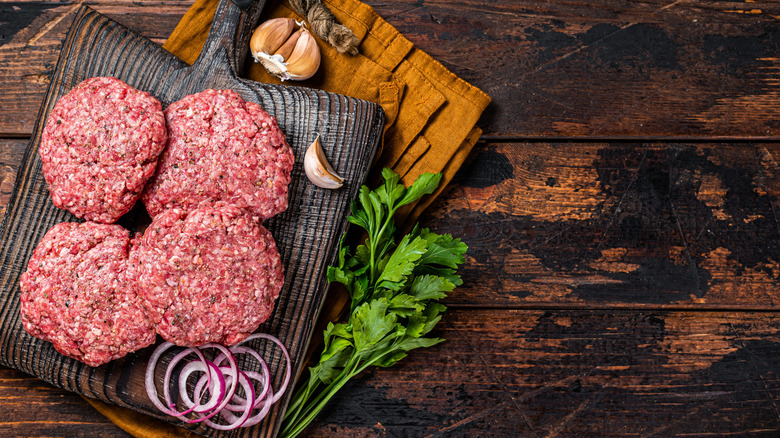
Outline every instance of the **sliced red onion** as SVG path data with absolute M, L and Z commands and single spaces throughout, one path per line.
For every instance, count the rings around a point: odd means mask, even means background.
M 271 385 L 265 383 L 269 379 L 261 374 L 253 371 L 243 371 L 244 375 L 248 378 L 260 382 L 261 391 L 258 393 L 256 390 L 256 395 L 252 404 L 255 408 L 265 401 L 267 394 L 272 391 Z M 237 394 L 235 394 L 231 400 L 231 402 L 225 406 L 225 409 L 232 412 L 241 412 L 247 402 L 247 399 Z
M 170 382 L 174 368 L 183 358 L 191 354 L 197 355 L 201 362 L 190 362 L 188 365 L 202 366 L 204 371 L 207 367 L 205 364 L 206 360 L 202 353 L 198 350 L 193 348 L 187 348 L 173 357 L 166 369 L 164 380 L 166 383 L 163 388 L 163 392 L 164 400 L 171 409 L 175 409 L 175 404 L 172 400 L 168 382 Z M 182 417 L 190 413 L 194 408 L 194 404 L 190 404 L 187 410 L 181 411 L 176 411 L 176 413 L 171 415 L 178 417 Z
M 291 362 L 289 354 L 287 350 L 281 342 L 274 336 L 263 333 L 256 333 L 251 335 L 244 340 L 234 345 L 232 348 L 238 347 L 238 346 L 255 339 L 265 339 L 271 341 L 280 347 L 286 360 L 285 374 L 285 378 L 282 384 L 274 396 L 272 403 L 276 402 L 281 398 L 289 383 L 291 376 Z
M 269 412 L 273 402 L 271 401 L 274 396 L 275 395 L 268 384 L 268 390 L 265 401 L 264 399 L 260 404 L 256 403 L 254 407 L 256 409 L 260 406 L 262 406 L 261 410 L 256 414 L 248 419 L 246 421 L 243 425 L 243 427 L 249 427 L 255 425 L 261 421 L 266 417 Z
M 228 424 L 224 425 L 215 423 L 208 419 L 207 418 L 204 423 L 217 430 L 231 430 L 242 426 L 248 419 L 254 407 L 252 403 L 246 400 L 254 400 L 254 387 L 250 383 L 243 371 L 238 371 L 238 380 L 247 395 L 241 417 L 237 417 L 227 410 L 222 410 L 219 412 L 221 416 L 227 420 Z
M 218 368 L 222 373 L 226 382 L 228 377 L 232 377 L 234 381 L 239 371 L 237 367 L 237 363 L 232 355 L 227 348 L 219 344 L 213 343 L 208 343 L 197 348 L 201 349 L 214 348 L 225 354 L 230 366 L 224 369 L 221 367 Z M 203 417 L 191 420 L 185 420 L 186 422 L 191 423 L 200 422 L 212 417 L 221 411 L 230 401 L 236 389 L 236 385 L 230 385 L 226 387 L 226 391 L 219 396 L 221 400 L 218 406 L 216 406 L 212 412 Z
M 178 412 L 172 409 L 174 406 L 165 406 L 160 400 L 154 380 L 154 372 L 159 358 L 169 349 L 175 345 L 167 341 L 160 344 L 155 350 L 149 360 L 145 375 L 145 383 L 147 394 L 154 405 L 163 412 L 169 415 L 178 416 Z M 166 370 L 166 377 L 163 382 L 164 391 L 166 391 L 169 385 L 170 377 L 169 373 Z
M 180 374 L 178 385 L 180 395 L 183 404 L 189 408 L 191 412 L 203 413 L 212 411 L 222 400 L 226 391 L 226 384 L 224 376 L 213 362 L 207 361 L 205 366 L 200 362 L 191 362 L 184 366 Z M 193 372 L 200 372 L 205 373 L 198 382 L 204 381 L 204 385 L 196 386 L 194 393 L 195 395 L 195 400 L 190 399 L 187 389 L 187 381 L 189 377 Z M 199 403 L 205 394 L 209 394 L 209 400 L 204 404 Z
M 245 346 L 235 345 L 229 349 L 234 354 L 248 354 L 254 357 L 261 367 L 261 375 L 253 371 L 244 371 L 247 376 L 259 382 L 261 388 L 263 388 L 257 396 L 253 403 L 256 405 L 262 402 L 266 395 L 266 392 L 271 389 L 270 372 L 267 363 L 257 351 Z
M 229 348 L 218 344 L 212 343 L 197 347 L 189 347 L 176 354 L 167 365 L 163 382 L 163 397 L 168 406 L 161 401 L 154 380 L 155 369 L 161 356 L 174 345 L 169 342 L 163 342 L 154 351 L 148 362 L 145 377 L 145 382 L 148 396 L 154 405 L 163 412 L 189 423 L 203 422 L 213 428 L 220 430 L 230 430 L 240 427 L 248 427 L 259 423 L 270 411 L 271 406 L 281 398 L 289 383 L 291 376 L 291 362 L 288 351 L 278 339 L 270 335 L 258 333 L 251 335 L 243 341 Z M 242 344 L 255 339 L 267 339 L 280 347 L 285 357 L 285 377 L 280 389 L 276 391 L 272 388 L 270 372 L 266 361 L 259 352 Z M 179 412 L 172 400 L 169 388 L 174 369 L 178 363 L 191 354 L 195 354 L 198 359 L 185 364 L 179 374 L 178 387 L 182 404 L 186 409 Z M 248 354 L 258 362 L 261 370 L 239 370 L 235 355 Z M 217 349 L 219 353 L 213 362 L 205 359 L 202 349 Z M 193 387 L 192 396 L 189 391 L 187 382 L 193 373 L 203 373 Z M 244 395 L 237 393 L 238 386 L 243 387 Z M 186 417 L 193 413 L 194 418 Z M 256 409 L 260 411 L 251 416 Z

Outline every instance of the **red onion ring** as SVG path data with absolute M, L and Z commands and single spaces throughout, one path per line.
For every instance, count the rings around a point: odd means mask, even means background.
M 155 350 L 149 360 L 145 376 L 145 383 L 147 394 L 154 405 L 163 412 L 172 416 L 179 416 L 179 412 L 172 409 L 173 405 L 167 407 L 160 401 L 156 386 L 154 382 L 154 372 L 157 362 L 164 352 L 175 345 L 167 341 L 160 344 Z M 170 378 L 169 374 L 166 371 L 166 377 L 164 380 L 164 391 L 167 391 L 168 385 Z M 205 359 L 199 351 L 195 350 L 198 355 L 204 362 Z M 173 369 L 169 365 L 168 369 Z
M 184 405 L 190 408 L 189 411 L 200 413 L 212 411 L 222 400 L 220 396 L 223 396 L 226 390 L 226 384 L 224 376 L 213 362 L 206 361 L 209 373 L 206 369 L 200 362 L 189 362 L 181 371 L 178 383 L 178 387 L 180 396 Z M 204 381 L 206 385 L 195 389 L 196 401 L 190 399 L 186 386 L 190 374 L 200 371 L 204 373 L 200 380 Z M 200 401 L 205 394 L 210 394 L 209 401 L 205 404 L 200 405 Z M 213 387 L 211 374 L 213 374 L 219 387 Z
M 243 426 L 244 427 L 249 427 L 255 425 L 264 419 L 267 415 L 270 409 L 273 404 L 272 399 L 274 397 L 274 393 L 271 389 L 270 385 L 267 385 L 268 393 L 267 391 L 266 399 L 262 401 L 262 407 L 260 411 L 255 415 L 247 419 Z M 257 409 L 259 405 L 258 403 L 255 403 L 255 409 Z
M 240 427 L 248 427 L 257 424 L 267 416 L 273 404 L 281 398 L 291 379 L 291 361 L 288 351 L 278 339 L 270 335 L 259 333 L 251 335 L 243 341 L 228 348 L 219 344 L 211 343 L 196 347 L 188 347 L 176 354 L 166 366 L 163 382 L 163 400 L 161 400 L 156 386 L 154 377 L 158 362 L 164 353 L 174 346 L 171 342 L 163 342 L 154 351 L 148 362 L 145 377 L 147 394 L 154 405 L 161 411 L 189 423 L 202 422 L 217 430 L 230 430 Z M 285 376 L 279 390 L 274 391 L 268 363 L 259 352 L 243 344 L 254 339 L 264 339 L 272 342 L 281 348 L 285 359 Z M 177 410 L 170 393 L 170 384 L 176 367 L 185 358 L 194 353 L 198 358 L 186 363 L 179 372 L 177 385 L 181 404 L 186 408 L 181 411 Z M 259 366 L 259 370 L 239 370 L 236 355 L 243 354 L 253 357 Z M 219 352 L 213 362 L 206 359 L 203 353 L 204 349 L 214 349 Z M 194 385 L 187 384 L 194 373 L 202 373 Z M 243 395 L 237 392 L 239 385 L 243 390 Z M 188 387 L 193 387 L 193 392 L 188 391 Z
M 241 416 L 237 417 L 232 414 L 229 410 L 223 410 L 218 412 L 229 423 L 226 425 L 215 423 L 206 418 L 204 423 L 217 430 L 231 430 L 242 426 L 246 422 L 254 408 L 253 403 L 246 402 Z M 255 393 L 253 385 L 250 384 L 243 371 L 238 371 L 239 381 L 247 395 L 246 400 L 254 400 L 254 395 Z
M 285 378 L 281 386 L 276 393 L 272 401 L 273 404 L 280 399 L 288 386 L 291 376 L 291 362 L 289 354 L 287 350 L 281 342 L 274 336 L 263 333 L 256 333 L 251 335 L 242 341 L 230 348 L 234 348 L 255 339 L 265 339 L 274 343 L 279 346 L 286 360 L 285 374 Z
M 260 364 L 262 375 L 258 377 L 254 376 L 258 373 L 251 371 L 245 371 L 246 374 L 254 380 L 258 381 L 263 389 L 259 395 L 258 394 L 253 404 L 257 404 L 263 402 L 267 391 L 271 390 L 270 377 L 270 372 L 267 363 L 258 352 L 250 348 L 238 344 L 231 347 L 230 350 L 234 355 L 241 354 L 248 354 L 254 357 L 258 362 Z M 225 357 L 221 355 L 215 359 L 215 362 L 218 366 Z
M 214 348 L 226 355 L 230 367 L 227 374 L 226 374 L 221 366 L 219 369 L 225 377 L 233 377 L 235 381 L 239 371 L 237 367 L 237 363 L 235 359 L 227 348 L 219 344 L 213 343 L 208 343 L 197 348 L 201 349 Z M 236 389 L 236 385 L 234 384 L 227 389 L 227 392 L 220 395 L 221 401 L 219 405 L 210 413 L 204 417 L 194 420 L 184 420 L 191 423 L 202 421 L 212 417 L 224 408 L 230 401 Z
M 204 370 L 207 369 L 206 360 L 202 353 L 198 350 L 191 348 L 187 348 L 175 356 L 170 362 L 165 372 L 164 382 L 170 382 L 174 368 L 183 358 L 191 354 L 196 354 L 200 360 L 200 362 L 191 362 L 187 365 L 199 366 L 197 365 L 202 365 Z M 168 406 L 174 409 L 175 405 L 170 394 L 169 385 L 165 384 L 163 388 L 163 397 Z M 182 417 L 193 411 L 195 407 L 194 403 L 187 408 L 189 409 L 178 412 L 172 416 Z M 210 373 L 207 373 L 210 382 Z

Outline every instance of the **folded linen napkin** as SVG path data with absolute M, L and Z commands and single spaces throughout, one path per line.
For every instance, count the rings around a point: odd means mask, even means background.
M 459 78 L 414 45 L 383 19 L 369 6 L 357 0 L 324 0 L 326 5 L 340 22 L 352 30 L 360 40 L 359 54 L 354 56 L 342 54 L 326 43 L 319 41 L 322 57 L 320 69 L 312 78 L 301 82 L 285 82 L 286 85 L 310 87 L 375 102 L 383 108 L 386 116 L 382 146 L 373 165 L 369 181 L 372 186 L 379 182 L 379 173 L 383 167 L 389 167 L 399 174 L 403 183 L 408 186 L 423 172 L 443 172 L 442 182 L 437 191 L 398 213 L 401 227 L 408 227 L 444 188 L 461 166 L 481 134 L 476 122 L 491 100 L 486 94 Z M 196 0 L 163 47 L 188 63 L 194 63 L 205 42 L 218 2 L 214 0 Z M 191 432 L 123 408 L 88 399 L 93 406 L 121 428 L 137 437 L 192 437 Z M 291 17 L 301 22 L 302 18 L 285 2 L 270 0 L 266 3 L 261 21 L 278 17 Z M 344 296 L 330 294 L 325 308 L 320 319 L 324 321 L 334 320 L 347 301 Z M 251 63 L 244 72 L 247 78 L 266 83 L 280 83 L 279 79 L 266 72 L 260 64 Z

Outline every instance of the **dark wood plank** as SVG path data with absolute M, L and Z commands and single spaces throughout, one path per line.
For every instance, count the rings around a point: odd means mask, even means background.
M 589 311 L 462 310 L 451 310 L 443 319 L 438 334 L 448 340 L 436 347 L 414 352 L 392 368 L 373 370 L 344 387 L 306 436 L 342 437 L 347 436 L 678 436 L 693 435 L 776 436 L 780 431 L 780 379 L 777 373 L 777 358 L 780 353 L 780 319 L 776 313 Z
M 494 100 L 481 121 L 486 134 L 504 136 L 675 136 L 776 137 L 780 134 L 777 73 L 780 63 L 776 55 L 780 50 L 779 2 L 685 1 L 649 1 L 627 2 L 619 0 L 575 1 L 505 1 L 486 7 L 484 1 L 473 0 L 421 2 L 406 0 L 398 2 L 368 2 L 412 41 L 459 76 L 486 91 Z
M 30 136 L 38 111 L 52 77 L 57 59 L 66 33 L 83 1 L 58 3 L 34 1 L 20 1 L 0 3 L 0 15 L 4 19 L 3 33 L 0 37 L 0 90 L 0 107 L 5 108 L 0 117 L 0 135 Z M 164 42 L 190 5 L 191 1 L 162 1 L 151 3 L 145 3 L 123 0 L 90 2 L 93 8 L 124 24 L 134 31 L 160 44 Z
M 36 244 L 54 223 L 76 220 L 70 214 L 53 206 L 40 170 L 37 147 L 46 117 L 59 97 L 84 79 L 94 76 L 114 76 L 157 97 L 166 105 L 189 94 L 211 88 L 234 90 L 246 100 L 260 103 L 267 112 L 275 117 L 297 159 L 289 189 L 288 210 L 263 223 L 274 236 L 285 268 L 285 282 L 273 313 L 259 330 L 278 337 L 289 351 L 292 359 L 292 375 L 298 375 L 325 292 L 325 268 L 335 257 L 339 240 L 346 227 L 347 208 L 366 176 L 382 132 L 383 113 L 377 104 L 311 89 L 253 83 L 236 77 L 241 61 L 234 53 L 245 53 L 248 38 L 259 15 L 262 1 L 244 13 L 229 0 L 220 3 L 210 37 L 200 61 L 189 67 L 155 44 L 89 8 L 80 9 L 67 38 L 32 137 L 31 145 L 18 171 L 20 177 L 8 206 L 0 233 L 2 241 L 0 283 L 3 293 L 0 297 L 0 363 L 34 375 L 54 385 L 90 397 L 158 416 L 169 422 L 182 423 L 175 418 L 161 415 L 149 399 L 144 388 L 144 372 L 152 347 L 100 367 L 92 368 L 57 353 L 50 344 L 31 337 L 22 328 L 19 319 L 19 278 Z M 309 183 L 303 172 L 301 159 L 312 140 L 319 136 L 330 160 L 347 181 L 341 190 L 325 191 Z M 272 408 L 267 418 L 257 426 L 223 433 L 202 424 L 191 424 L 186 427 L 206 436 L 270 436 L 274 434 L 290 393 L 286 393 Z M 274 372 L 274 385 L 279 386 L 284 378 L 281 351 L 255 343 L 255 347 L 266 351 L 269 366 Z M 135 229 L 133 215 L 120 221 L 125 225 Z
M 4 412 L 0 419 L 0 430 L 3 436 L 49 436 L 126 438 L 130 436 L 92 408 L 79 396 L 71 392 L 56 388 L 35 377 L 0 366 L 0 412 Z
M 23 156 L 24 151 L 30 140 L 22 139 L 0 139 L 0 221 L 5 212 L 5 209 L 10 199 L 17 176 L 17 172 Z
M 454 305 L 604 307 L 777 309 L 780 281 L 780 145 L 772 143 L 554 143 L 480 143 L 447 192 L 431 208 L 424 225 L 462 238 L 471 247 L 463 270 L 465 283 L 448 301 Z
M 716 137 L 780 137 L 778 94 L 776 53 L 780 50 L 780 25 L 774 17 L 780 15 L 778 2 L 749 3 L 716 1 L 674 2 L 627 2 L 612 0 L 565 2 L 512 1 L 486 8 L 477 0 L 421 3 L 409 0 L 388 2 L 368 1 L 378 12 L 418 46 L 460 76 L 493 96 L 493 102 L 480 123 L 487 135 L 535 137 L 555 136 L 640 137 L 665 136 Z M 30 44 L 30 40 L 72 6 L 23 1 L 5 7 L 11 17 L 33 21 L 17 30 L 11 44 L 0 45 L 0 102 L 6 110 L 0 116 L 0 133 L 29 134 L 72 12 Z M 95 8 L 130 24 L 130 28 L 160 41 L 167 37 L 190 2 L 162 2 L 158 13 L 156 7 L 125 2 L 96 2 Z
M 777 313 L 634 311 L 612 310 L 558 310 L 450 309 L 435 333 L 448 341 L 428 349 L 415 351 L 392 368 L 370 370 L 346 386 L 304 436 L 340 437 L 349 436 L 513 436 L 585 435 L 590 436 L 679 436 L 687 434 L 727 434 L 743 436 L 775 436 L 780 430 L 778 407 L 780 386 L 775 359 L 780 355 L 780 320 Z M 123 436 L 111 425 L 104 423 L 70 394 L 13 371 L 0 369 L 0 411 L 13 413 L 3 418 L 38 418 L 36 413 L 9 410 L 19 400 L 49 415 L 38 424 L 18 425 L 19 435 L 63 435 L 62 423 L 70 422 L 85 427 L 86 436 Z M 0 418 L 0 428 L 7 426 Z

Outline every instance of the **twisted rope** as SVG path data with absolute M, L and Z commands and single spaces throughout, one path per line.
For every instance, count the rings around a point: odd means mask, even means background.
M 322 2 L 322 0 L 290 0 L 290 3 L 294 10 L 304 16 L 309 23 L 314 34 L 326 41 L 341 53 L 346 53 L 352 55 L 357 55 L 359 40 L 351 30 L 345 26 L 339 23 L 332 13 Z

